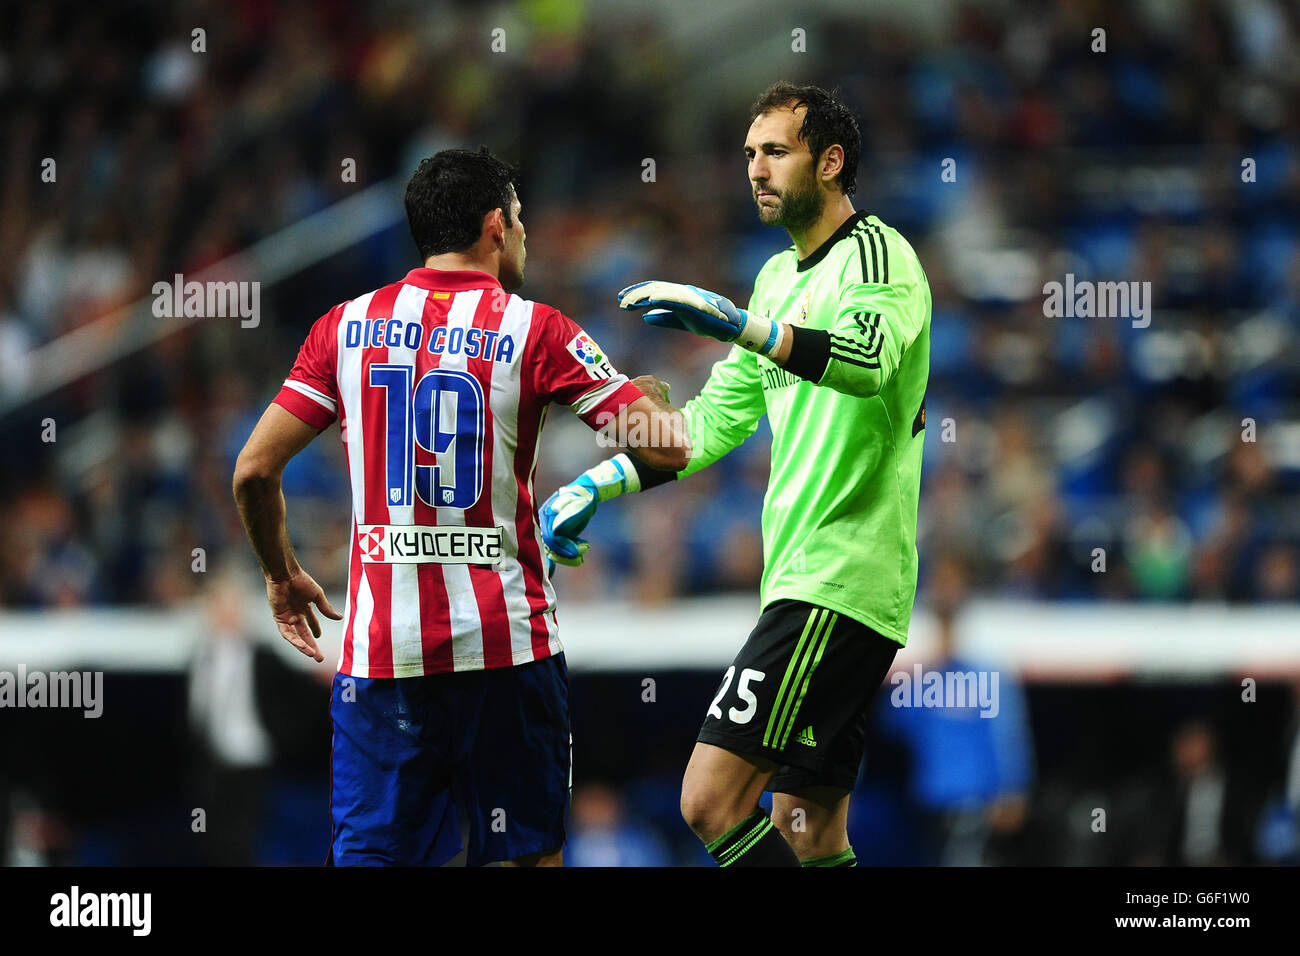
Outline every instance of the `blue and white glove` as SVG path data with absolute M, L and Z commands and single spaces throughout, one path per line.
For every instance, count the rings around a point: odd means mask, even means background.
M 736 344 L 759 355 L 770 356 L 779 348 L 785 334 L 782 323 L 737 307 L 726 297 L 691 285 L 654 280 L 629 285 L 618 293 L 619 307 L 630 311 L 645 308 L 644 322 L 657 327 L 678 329 Z
M 539 510 L 540 527 L 548 561 L 571 566 L 581 565 L 590 543 L 579 536 L 594 515 L 598 504 L 621 494 L 640 491 L 640 478 L 627 454 L 620 454 L 595 466 L 560 488 L 548 498 Z M 554 568 L 548 564 L 548 575 Z

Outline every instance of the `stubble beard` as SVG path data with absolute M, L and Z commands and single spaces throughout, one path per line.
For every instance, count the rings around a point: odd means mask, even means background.
M 781 226 L 789 230 L 799 231 L 814 223 L 821 216 L 824 206 L 824 196 L 811 181 L 802 188 L 791 188 L 777 195 L 775 204 L 765 205 L 756 201 L 760 220 L 765 226 Z
M 503 269 L 500 278 L 501 284 L 504 291 L 514 291 L 523 285 L 525 254 L 522 248 L 517 259 L 508 271 Z

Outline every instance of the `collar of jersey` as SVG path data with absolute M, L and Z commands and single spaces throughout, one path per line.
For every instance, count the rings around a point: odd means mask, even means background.
M 438 270 L 425 267 L 411 269 L 402 282 L 432 291 L 464 291 L 478 289 L 501 288 L 499 280 L 485 272 L 470 270 Z
M 806 258 L 798 261 L 797 272 L 804 272 L 816 265 L 823 259 L 837 242 L 849 235 L 856 225 L 865 220 L 868 214 L 864 210 L 860 210 L 846 220 L 840 227 Z

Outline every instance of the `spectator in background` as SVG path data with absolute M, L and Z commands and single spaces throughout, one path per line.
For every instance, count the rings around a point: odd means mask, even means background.
M 189 705 L 191 728 L 198 739 L 197 758 L 199 805 L 206 817 L 206 833 L 200 833 L 205 861 L 214 865 L 253 865 L 256 861 L 256 844 L 272 757 L 271 740 L 255 704 L 255 657 L 264 651 L 255 647 L 246 629 L 243 594 L 234 576 L 219 573 L 207 597 L 208 627 L 205 642 L 201 644 L 190 666 Z
M 566 863 L 571 866 L 592 867 L 667 866 L 672 862 L 660 837 L 649 827 L 636 821 L 629 821 L 623 799 L 617 791 L 601 783 L 589 783 L 578 787 L 573 793 L 571 830 L 566 849 Z
M 1152 805 L 1161 811 L 1151 824 L 1164 827 L 1164 866 L 1249 865 L 1252 861 L 1252 830 L 1255 817 L 1255 798 L 1239 775 L 1231 774 L 1220 758 L 1218 735 L 1207 722 L 1197 719 L 1182 724 L 1175 732 L 1170 745 L 1170 775 L 1160 796 Z
M 1258 581 L 1260 602 L 1278 602 L 1293 603 L 1300 599 L 1300 568 L 1297 564 L 1296 550 L 1289 544 L 1277 542 L 1268 546 L 1259 559 L 1255 576 Z
M 1256 549 L 1257 531 L 1253 528 L 1250 512 L 1238 495 L 1228 494 L 1218 506 L 1209 532 L 1196 556 L 1193 573 L 1194 596 L 1199 600 L 1242 601 L 1248 597 L 1251 584 L 1250 561 Z
M 328 685 L 286 664 L 274 650 L 257 639 L 246 621 L 251 592 L 232 569 L 215 569 L 205 597 L 207 613 L 206 633 L 189 668 L 189 725 L 196 739 L 194 775 L 197 806 L 205 811 L 206 832 L 199 833 L 204 861 L 212 865 L 255 865 L 258 861 L 258 844 L 268 796 L 278 770 L 292 771 L 313 760 L 328 742 Z
M 11 819 L 11 831 L 7 835 L 9 846 L 4 857 L 0 857 L 0 865 L 19 866 L 66 866 L 75 863 L 72 853 L 73 832 L 64 816 L 56 810 L 43 804 L 33 792 L 17 787 L 10 797 L 12 805 L 7 812 Z
M 937 647 L 924 670 L 932 672 L 982 672 L 997 675 L 995 716 L 982 716 L 978 703 L 968 706 L 914 706 L 910 689 L 891 676 L 893 691 L 882 696 L 881 733 L 900 739 L 912 757 L 908 792 L 921 809 L 928 828 L 927 864 L 971 866 L 1010 861 L 1007 851 L 1024 825 L 1034 773 L 1034 758 L 1023 692 L 1011 674 L 990 669 L 990 662 L 970 658 L 955 651 L 955 621 L 966 599 L 967 577 L 965 563 L 950 553 L 939 558 L 931 575 L 930 602 L 938 622 Z
M 1184 522 L 1168 508 L 1156 506 L 1134 518 L 1125 528 L 1124 552 L 1129 576 L 1137 597 L 1149 600 L 1178 600 L 1184 598 L 1192 557 L 1192 538 Z

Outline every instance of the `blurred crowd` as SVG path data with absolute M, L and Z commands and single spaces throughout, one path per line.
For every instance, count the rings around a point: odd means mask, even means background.
M 748 90 L 701 97 L 691 78 L 708 51 L 681 42 L 649 4 L 611 18 L 596 4 L 420 5 L 189 0 L 174 4 L 6 5 L 0 19 L 0 371 L 0 436 L 10 451 L 0 483 L 0 602 L 9 607 L 171 603 L 196 593 L 195 548 L 211 562 L 245 547 L 228 490 L 234 455 L 287 370 L 310 323 L 335 303 L 396 278 L 417 262 L 403 221 L 264 291 L 258 327 L 211 318 L 47 395 L 31 377 L 31 352 L 148 294 L 154 281 L 194 272 L 377 181 L 403 181 L 420 157 L 446 145 L 483 143 L 519 165 L 530 253 L 524 295 L 556 305 L 585 325 L 624 371 L 665 377 L 679 403 L 691 397 L 725 347 L 645 328 L 611 306 L 620 286 L 652 275 L 691 281 L 744 300 L 764 258 L 789 243 L 784 233 L 757 225 L 740 152 L 750 98 L 777 76 L 838 87 L 861 119 L 864 146 L 857 201 L 911 239 L 932 282 L 934 313 L 920 548 L 923 579 L 939 554 L 958 556 L 980 594 L 1055 599 L 1290 601 L 1300 598 L 1300 511 L 1292 507 L 1300 464 L 1300 422 L 1294 421 L 1300 293 L 1300 13 L 1284 2 L 936 4 L 924 30 L 894 14 L 808 13 L 809 52 L 772 57 Z M 561 581 L 564 596 L 615 594 L 651 601 L 716 590 L 753 590 L 762 566 L 758 521 L 767 468 L 766 426 L 744 448 L 691 481 L 603 509 L 585 570 Z M 348 494 L 336 430 L 328 432 L 288 472 L 293 532 L 309 569 L 333 585 L 344 576 Z M 1079 279 L 1151 282 L 1152 319 L 1045 317 L 1043 283 Z M 569 416 L 551 416 L 536 484 L 541 495 L 607 453 Z M 738 17 L 730 42 L 771 51 L 771 24 Z

